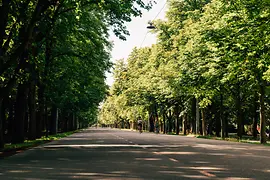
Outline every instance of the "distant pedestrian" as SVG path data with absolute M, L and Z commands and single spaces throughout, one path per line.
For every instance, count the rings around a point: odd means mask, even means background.
M 137 124 L 138 122 L 138 129 L 141 134 L 142 132 L 142 125 L 143 123 L 141 118 L 139 117 Z

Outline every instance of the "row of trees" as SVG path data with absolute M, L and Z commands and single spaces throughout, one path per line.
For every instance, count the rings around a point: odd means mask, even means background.
M 111 44 L 108 40 L 109 27 L 119 38 L 124 39 L 128 32 L 122 22 L 131 21 L 131 16 L 141 16 L 141 10 L 150 8 L 152 4 L 146 4 L 139 0 L 123 1 L 97 0 L 3 0 L 0 3 L 0 126 L 0 148 L 3 148 L 5 143 L 20 143 L 27 139 L 35 139 L 41 137 L 44 132 L 54 134 L 58 131 L 67 131 L 87 126 L 97 118 L 99 104 L 104 98 L 107 88 L 105 81 L 105 73 L 111 67 L 110 56 Z
M 269 123 L 268 119 L 270 110 L 269 94 L 270 66 L 270 38 L 269 33 L 270 5 L 268 0 L 257 1 L 245 0 L 170 0 L 167 15 L 167 20 L 154 22 L 156 27 L 155 31 L 158 35 L 158 42 L 151 47 L 139 48 L 134 49 L 127 60 L 118 60 L 115 68 L 114 77 L 115 81 L 110 90 L 110 94 L 107 98 L 100 112 L 100 123 L 111 124 L 130 127 L 136 121 L 139 116 L 147 119 L 146 123 L 150 131 L 154 131 L 155 124 L 159 124 L 164 133 L 174 131 L 178 134 L 182 130 L 184 134 L 188 133 L 215 134 L 222 137 L 227 137 L 229 132 L 237 132 L 238 137 L 242 138 L 243 134 L 250 132 L 256 138 L 259 129 L 261 143 L 266 143 L 266 128 Z

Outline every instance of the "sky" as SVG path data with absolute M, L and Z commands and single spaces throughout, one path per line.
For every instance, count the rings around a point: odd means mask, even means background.
M 143 17 L 139 17 L 133 18 L 131 22 L 125 24 L 130 33 L 130 36 L 127 36 L 127 40 L 125 41 L 118 39 L 112 32 L 110 35 L 110 41 L 112 41 L 114 45 L 112 51 L 111 55 L 112 57 L 112 62 L 114 62 L 119 59 L 123 59 L 121 58 L 127 59 L 128 56 L 131 52 L 134 47 L 143 47 L 150 46 L 156 42 L 156 38 L 155 34 L 147 33 L 149 30 L 146 28 L 148 24 L 148 22 L 153 20 L 160 19 L 165 19 L 165 13 L 167 8 L 166 4 L 167 0 L 158 0 L 156 5 L 155 3 L 153 7 L 150 11 L 144 10 L 142 16 Z M 106 83 L 110 86 L 111 86 L 113 82 L 113 78 L 111 73 L 107 73 L 107 78 Z M 144 1 L 147 2 L 147 0 Z

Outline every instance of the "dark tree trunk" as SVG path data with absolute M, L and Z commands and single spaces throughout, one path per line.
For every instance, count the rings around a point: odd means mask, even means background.
M 25 137 L 28 137 L 29 123 L 29 118 L 28 105 L 26 101 L 25 108 L 26 109 L 24 115 L 25 116 L 24 119 L 24 131 Z
M 166 120 L 166 115 L 164 110 L 163 113 L 163 134 L 166 134 L 167 133 Z
M 50 127 L 50 125 L 48 117 L 48 108 L 46 104 L 45 103 L 44 116 L 45 125 L 44 123 L 45 126 L 46 132 L 46 137 L 50 136 L 49 135 Z
M 51 110 L 51 127 L 50 134 L 54 135 L 57 134 L 58 128 L 58 108 L 57 110 L 56 106 L 53 106 Z
M 225 127 L 225 137 L 229 137 L 229 131 L 228 126 L 229 128 L 228 115 L 229 117 L 228 113 L 224 113 L 227 115 L 224 115 Z
M 180 126 L 179 128 L 180 124 L 179 113 L 176 113 L 176 134 L 178 135 L 180 132 Z
M 169 116 L 167 117 L 168 121 L 168 132 L 171 133 L 172 131 L 172 113 L 170 109 L 169 112 Z
M 196 133 L 196 99 L 195 96 L 192 100 L 192 112 L 190 120 L 191 121 L 190 124 L 191 133 L 194 133 L 192 134 Z
M 221 89 L 220 96 L 220 117 L 221 131 L 221 137 L 224 138 L 225 138 L 225 122 L 224 118 L 223 103 L 223 93 Z
M 151 111 L 149 111 L 148 114 L 149 128 L 149 132 L 154 132 L 154 120 L 153 115 Z
M 3 138 L 7 138 L 3 140 L 6 142 L 11 143 L 12 133 L 13 126 L 14 120 L 14 102 L 12 102 L 14 101 L 10 102 L 8 109 L 8 112 L 7 125 L 8 123 L 7 127 L 8 125 L 7 129 L 7 133 L 6 137 Z
M 4 114 L 3 110 L 2 106 L 3 108 L 3 99 L 0 99 L 0 149 L 4 147 L 4 137 L 3 139 L 4 132 L 3 127 L 2 127 L 4 119 L 3 118 L 3 112 Z
M 16 102 L 15 107 L 15 116 L 13 126 L 12 138 L 12 142 L 13 144 L 18 143 L 23 143 L 24 141 L 25 136 L 24 131 L 25 116 L 27 100 L 27 93 L 28 89 L 26 84 L 19 84 L 17 92 Z
M 266 85 L 262 84 L 260 86 L 260 142 L 261 144 L 265 144 L 267 142 L 266 137 L 266 128 L 265 111 L 265 103 L 264 105 L 265 99 L 264 101 L 265 95 L 265 86 Z
M 215 116 L 215 121 L 216 125 L 215 130 L 217 138 L 218 137 L 220 137 L 221 128 L 220 115 L 220 114 L 215 106 L 217 104 L 215 104 L 213 108 Z
M 37 138 L 41 138 L 42 136 L 43 127 L 45 111 L 45 107 L 44 94 L 44 87 L 41 82 L 39 82 L 38 95 L 38 110 L 36 120 L 36 134 Z
M 237 117 L 237 134 L 240 139 L 242 138 L 243 132 L 243 117 L 242 106 L 240 92 L 240 88 L 238 85 L 236 97 L 236 101 Z
M 196 102 L 196 106 L 195 104 L 196 108 L 196 113 L 195 117 L 196 123 L 196 132 L 194 133 L 199 134 L 200 128 L 200 122 L 199 107 L 199 101 L 197 97 L 195 100 Z
M 182 127 L 183 127 L 182 130 L 184 135 L 188 134 L 187 133 L 187 115 L 185 112 L 183 116 Z
M 30 88 L 28 100 L 29 105 L 29 128 L 28 139 L 32 140 L 36 139 L 37 135 L 37 131 L 36 114 L 36 85 L 35 81 L 32 81 L 30 84 Z
M 256 92 L 254 99 L 254 103 L 253 114 L 253 120 L 252 131 L 252 135 L 254 139 L 257 139 L 258 134 L 257 130 L 258 122 L 258 114 L 257 109 L 258 111 L 258 105 L 257 101 L 259 98 Z
M 202 121 L 202 135 L 205 136 L 206 136 L 206 123 L 205 112 L 205 108 L 203 108 L 201 109 Z

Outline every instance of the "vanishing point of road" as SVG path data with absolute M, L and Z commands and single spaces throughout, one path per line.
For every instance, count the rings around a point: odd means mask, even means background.
M 133 180 L 152 179 L 156 180 L 175 179 L 214 179 L 237 180 L 270 179 L 270 148 L 266 146 L 214 140 L 200 139 L 189 137 L 147 133 L 140 134 L 134 131 L 127 131 L 112 129 L 92 129 L 90 128 L 57 141 L 52 142 L 15 155 L 4 159 L 0 161 L 0 179 L 3 180 L 52 180 L 93 179 L 108 180 L 120 179 Z

